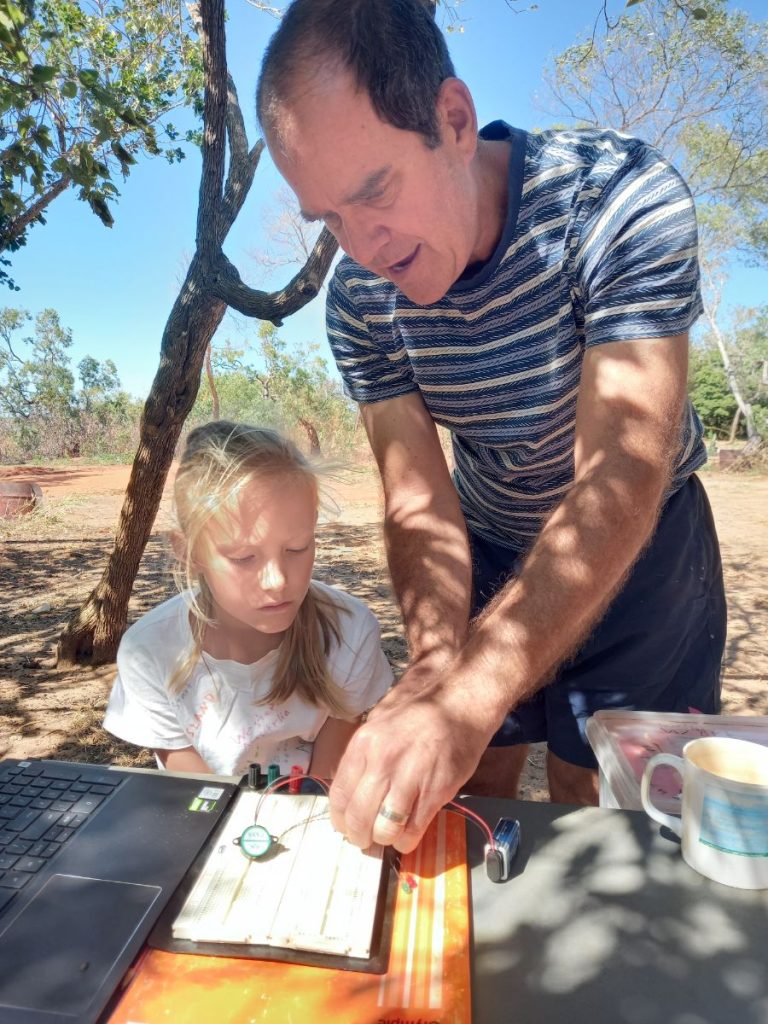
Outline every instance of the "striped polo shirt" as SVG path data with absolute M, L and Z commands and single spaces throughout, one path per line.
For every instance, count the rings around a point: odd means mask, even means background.
M 637 140 L 608 130 L 557 130 L 529 134 L 497 120 L 481 131 L 481 138 L 511 141 L 508 212 L 503 232 L 492 258 L 475 272 L 460 278 L 440 301 L 424 307 L 411 302 L 392 283 L 366 270 L 347 257 L 340 261 L 329 288 L 327 310 L 329 340 L 349 397 L 360 403 L 374 403 L 418 390 L 433 418 L 453 433 L 454 478 L 469 530 L 521 552 L 529 547 L 550 512 L 566 494 L 574 478 L 574 433 L 579 384 L 585 348 L 601 343 L 669 336 L 688 331 L 702 310 L 698 284 L 697 233 L 693 200 L 682 178 L 656 150 Z M 706 460 L 701 424 L 689 402 L 669 494 Z

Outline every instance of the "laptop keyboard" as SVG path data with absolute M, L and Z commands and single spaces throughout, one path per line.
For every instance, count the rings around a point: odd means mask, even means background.
M 60 765 L 20 762 L 10 767 L 0 765 L 0 913 L 8 906 L 17 892 L 23 889 L 42 867 L 53 859 L 88 818 L 124 779 L 120 775 L 95 767 L 85 771 L 78 765 Z

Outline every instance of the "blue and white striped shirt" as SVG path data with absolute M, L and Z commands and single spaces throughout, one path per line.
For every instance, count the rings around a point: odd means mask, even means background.
M 698 284 L 697 234 L 693 200 L 682 178 L 657 151 L 642 142 L 607 130 L 556 130 L 531 135 L 495 121 L 480 132 L 483 138 L 511 140 L 508 218 L 495 253 L 474 275 L 461 277 L 441 300 L 429 306 L 416 306 L 392 284 L 345 258 L 340 261 L 328 291 L 327 318 L 329 339 L 348 394 L 359 403 L 377 402 L 418 390 L 435 421 L 452 431 L 455 463 L 454 478 L 469 529 L 514 549 L 526 550 L 573 481 L 575 416 L 584 349 L 600 343 L 669 336 L 688 331 L 702 310 Z M 701 424 L 688 403 L 670 494 L 706 459 Z

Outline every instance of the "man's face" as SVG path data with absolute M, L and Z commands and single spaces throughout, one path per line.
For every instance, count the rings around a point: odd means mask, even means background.
M 316 77 L 295 89 L 291 101 L 284 106 L 279 127 L 280 139 L 268 132 L 267 142 L 278 169 L 296 194 L 305 218 L 323 220 L 341 246 L 357 263 L 394 283 L 410 300 L 423 306 L 440 300 L 471 262 L 482 257 L 476 181 L 470 169 L 476 148 L 476 121 L 467 89 L 454 78 L 443 84 L 437 110 L 443 140 L 439 148 L 429 149 L 421 135 L 397 129 L 379 119 L 365 92 L 358 92 L 350 75 L 338 72 Z

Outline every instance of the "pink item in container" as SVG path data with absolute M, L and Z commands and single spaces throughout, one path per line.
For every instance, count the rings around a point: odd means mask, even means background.
M 600 768 L 600 806 L 641 810 L 640 783 L 645 765 L 653 755 L 661 752 L 680 755 L 685 744 L 692 739 L 711 736 L 720 736 L 750 740 L 768 746 L 768 717 L 621 711 L 599 711 L 587 721 L 586 732 Z M 680 812 L 680 778 L 671 768 L 661 767 L 654 772 L 651 789 L 654 804 L 672 814 Z

